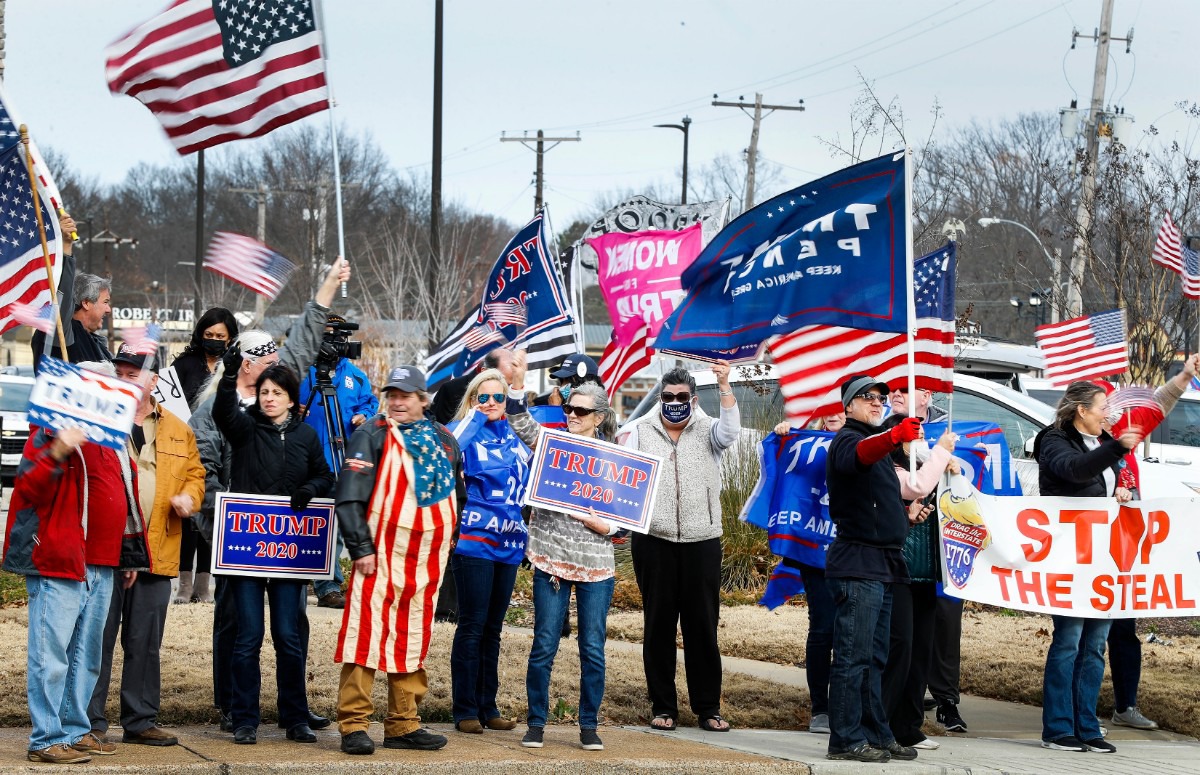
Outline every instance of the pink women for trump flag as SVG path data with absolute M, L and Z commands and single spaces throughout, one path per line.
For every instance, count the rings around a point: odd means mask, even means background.
M 106 77 L 111 93 L 133 96 L 153 111 L 180 155 L 240 138 L 255 137 L 329 107 L 321 40 L 312 0 L 176 0 L 167 9 L 109 46 L 106 52 Z

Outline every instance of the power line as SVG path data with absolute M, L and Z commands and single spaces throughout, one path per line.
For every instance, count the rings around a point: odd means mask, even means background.
M 545 137 L 544 130 L 538 129 L 536 136 L 535 145 L 528 145 L 532 138 L 526 137 L 515 138 L 501 137 L 501 142 L 518 142 L 535 151 L 537 157 L 535 175 L 535 214 L 541 211 L 543 204 L 543 181 L 544 175 L 543 160 L 545 153 L 552 149 L 562 142 L 576 142 L 581 140 L 577 132 L 575 137 Z M 544 146 L 546 142 L 554 143 L 548 148 Z

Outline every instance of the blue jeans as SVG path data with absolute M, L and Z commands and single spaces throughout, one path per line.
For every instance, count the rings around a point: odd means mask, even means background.
M 229 576 L 226 592 L 231 596 L 237 623 L 231 666 L 231 715 L 234 728 L 257 727 L 260 721 L 260 697 L 261 679 L 260 654 L 265 632 L 263 597 L 265 592 L 270 604 L 270 624 L 276 657 L 279 721 L 286 729 L 308 722 L 309 712 L 306 695 L 305 647 L 302 622 L 308 582 L 288 579 Z
M 1052 741 L 1071 735 L 1085 741 L 1101 737 L 1096 711 L 1105 665 L 1104 654 L 1111 621 L 1102 619 L 1090 619 L 1052 615 L 1054 625 L 1052 639 L 1047 655 L 1043 683 L 1043 740 Z
M 805 657 L 806 676 L 810 694 L 813 715 L 829 713 L 829 698 L 830 671 L 833 643 L 833 633 L 835 610 L 823 569 L 800 564 L 800 570 L 804 585 L 807 604 L 809 628 L 806 642 Z
M 519 566 L 455 554 L 450 561 L 458 593 L 458 619 L 451 653 L 452 711 L 454 723 L 475 718 L 482 723 L 501 715 L 496 703 L 501 632 Z
M 881 679 L 888 658 L 892 596 L 891 585 L 880 581 L 846 578 L 828 578 L 827 582 L 835 608 L 834 629 L 834 653 L 830 678 L 829 708 L 831 733 L 828 749 L 831 754 L 845 752 L 865 742 L 878 747 L 886 747 L 894 741 L 881 697 Z
M 527 668 L 528 726 L 545 726 L 549 705 L 549 687 L 553 663 L 559 647 L 563 621 L 568 612 L 572 586 L 577 599 L 578 641 L 581 671 L 578 719 L 580 729 L 596 729 L 598 722 L 598 710 L 603 697 L 605 685 L 605 648 L 607 615 L 615 586 L 615 578 L 592 582 L 576 582 L 556 578 L 536 568 L 533 576 L 534 626 L 534 639 Z
M 340 559 L 345 547 L 339 530 L 335 534 L 334 563 L 334 578 L 330 580 L 317 580 L 313 582 L 314 590 L 318 599 L 332 592 L 341 592 L 344 580 Z
M 77 743 L 91 729 L 87 708 L 98 678 L 102 654 L 103 633 L 112 592 L 113 568 L 88 565 L 85 582 L 41 576 L 27 576 L 28 620 L 27 693 L 32 728 L 28 750 L 41 750 L 53 745 Z

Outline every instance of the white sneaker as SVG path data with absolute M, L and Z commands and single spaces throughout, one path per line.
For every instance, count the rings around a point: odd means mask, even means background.
M 1123 711 L 1115 712 L 1112 717 L 1112 723 L 1116 725 L 1129 727 L 1137 729 L 1148 730 L 1158 729 L 1159 725 L 1155 722 L 1145 717 L 1137 707 L 1130 707 Z
M 912 748 L 923 750 L 935 750 L 941 747 L 939 743 L 928 738 L 925 738 L 920 741 L 911 745 Z
M 831 733 L 828 714 L 817 714 L 812 717 L 808 730 L 810 733 L 827 734 Z

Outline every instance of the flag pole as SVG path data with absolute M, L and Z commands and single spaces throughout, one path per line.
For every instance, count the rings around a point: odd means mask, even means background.
M 57 300 L 57 287 L 53 275 L 53 271 L 42 212 L 39 200 L 33 160 L 30 150 L 30 139 L 27 127 L 24 123 L 19 126 L 20 142 L 24 146 L 26 167 L 30 182 L 32 199 L 47 276 L 48 285 L 50 292 L 52 308 L 61 352 L 65 359 L 67 355 L 67 347 L 61 319 L 61 311 L 58 307 Z
M 913 177 L 912 148 L 906 145 L 905 152 L 905 229 L 906 245 L 905 268 L 907 313 L 906 334 L 908 399 L 906 405 L 910 417 L 914 415 L 916 397 L 915 346 L 916 320 L 914 278 L 913 203 Z M 909 454 L 909 467 L 910 485 L 915 487 L 917 482 L 916 473 L 916 454 Z
M 334 182 L 335 205 L 338 246 L 338 255 L 342 260 L 347 260 L 345 248 L 343 210 L 339 152 L 334 112 L 336 103 L 329 73 L 329 64 L 328 47 L 325 41 L 323 7 L 320 2 L 315 2 L 314 9 L 318 27 L 321 32 L 320 45 L 326 73 L 326 85 L 329 95 L 329 120 Z M 342 281 L 340 291 L 341 298 L 347 298 L 347 284 Z

